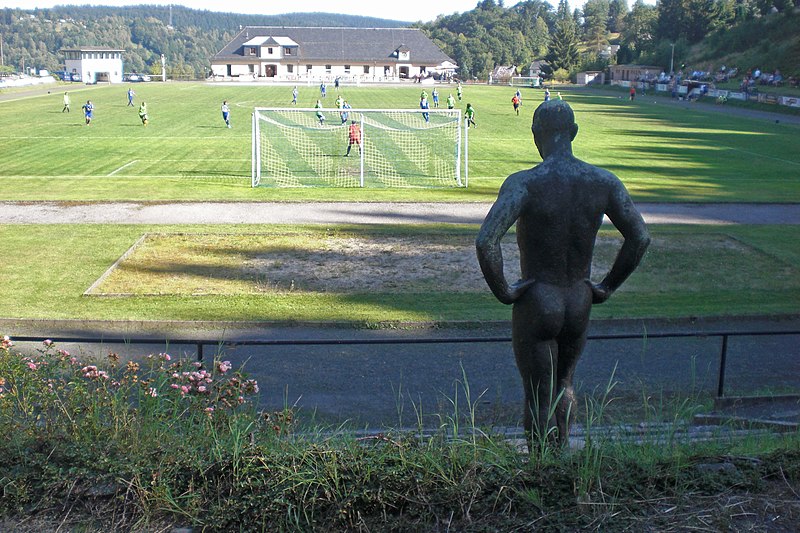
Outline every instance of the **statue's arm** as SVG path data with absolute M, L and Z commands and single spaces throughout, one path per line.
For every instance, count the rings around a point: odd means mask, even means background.
M 504 266 L 501 245 L 501 240 L 508 230 L 516 221 L 522 211 L 525 201 L 525 192 L 514 186 L 510 179 L 501 188 L 497 199 L 484 220 L 476 240 L 476 247 L 478 260 L 485 279 L 492 292 L 498 300 L 505 304 L 510 304 L 515 302 L 533 282 L 533 280 L 520 281 L 509 286 L 504 274 Z
M 650 243 L 649 233 L 641 215 L 634 205 L 625 187 L 618 179 L 614 176 L 614 186 L 610 192 L 609 203 L 606 214 L 614 225 L 623 236 L 624 241 L 609 272 L 601 282 L 592 286 L 593 292 L 593 303 L 603 303 L 617 290 L 636 268 L 639 264 Z

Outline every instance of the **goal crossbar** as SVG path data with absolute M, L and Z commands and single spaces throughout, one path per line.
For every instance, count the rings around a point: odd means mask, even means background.
M 438 109 L 294 108 L 257 107 L 253 110 L 252 139 L 252 184 L 283 187 L 325 186 L 356 187 L 466 187 L 468 183 L 466 151 L 467 128 L 462 126 L 462 110 Z

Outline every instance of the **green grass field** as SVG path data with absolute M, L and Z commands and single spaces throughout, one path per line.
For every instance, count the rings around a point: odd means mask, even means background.
M 0 245 L 6 254 L 0 264 L 0 279 L 5 280 L 0 296 L 0 317 L 51 319 L 278 321 L 338 321 L 361 325 L 388 322 L 417 322 L 502 320 L 510 317 L 510 307 L 499 304 L 488 290 L 451 291 L 446 283 L 435 289 L 409 285 L 372 291 L 324 291 L 308 283 L 314 274 L 296 267 L 293 290 L 287 277 L 271 279 L 269 269 L 261 279 L 232 254 L 246 255 L 261 240 L 261 254 L 269 253 L 265 244 L 299 254 L 328 234 L 347 234 L 374 240 L 400 236 L 428 240 L 435 237 L 469 245 L 477 229 L 470 226 L 315 227 L 251 226 L 0 225 Z M 653 226 L 654 241 L 641 267 L 618 294 L 592 312 L 596 318 L 704 316 L 793 313 L 800 299 L 800 248 L 800 228 L 793 226 L 668 227 Z M 204 239 L 189 240 L 188 245 L 157 249 L 148 256 L 132 256 L 117 267 L 122 279 L 110 278 L 89 296 L 83 294 L 145 233 L 202 235 Z M 251 244 L 230 248 L 218 241 L 240 234 Z M 392 277 L 396 272 L 389 263 L 384 270 L 370 270 L 370 275 Z M 608 264 L 612 247 L 602 245 L 598 261 Z M 603 239 L 616 237 L 613 230 L 603 230 Z M 209 237 L 220 236 L 214 247 L 208 244 Z M 191 251 L 192 242 L 204 244 Z M 323 249 L 319 260 L 326 261 Z M 112 296 L 121 292 L 131 296 Z
M 478 127 L 469 131 L 469 189 L 353 189 L 319 188 L 284 189 L 250 188 L 250 113 L 254 106 L 289 106 L 291 86 L 212 85 L 199 83 L 135 84 L 137 103 L 144 99 L 149 106 L 150 126 L 142 127 L 134 107 L 126 107 L 126 85 L 91 87 L 67 85 L 52 89 L 52 94 L 0 102 L 0 186 L 5 200 L 32 201 L 101 201 L 112 200 L 159 201 L 318 201 L 491 201 L 506 175 L 539 163 L 529 128 L 533 111 L 543 95 L 537 89 L 523 89 L 522 115 L 514 116 L 510 101 L 513 91 L 508 87 L 466 86 L 462 107 L 469 101 L 475 106 Z M 740 118 L 640 100 L 633 103 L 618 97 L 563 91 L 564 97 L 573 105 L 580 128 L 574 147 L 576 156 L 617 173 L 638 201 L 755 202 L 800 202 L 800 156 L 794 144 L 798 127 Z M 398 87 L 344 87 L 342 92 L 354 108 L 416 108 L 421 86 L 410 84 Z M 316 86 L 300 86 L 299 106 L 311 107 L 319 95 Z M 93 125 L 84 127 L 80 107 L 88 98 L 96 105 Z M 232 108 L 233 129 L 225 129 L 218 107 L 227 98 Z M 72 113 L 61 113 L 63 89 L 72 95 Z M 332 108 L 335 92 L 330 92 L 325 105 Z M 449 89 L 441 89 L 443 102 Z
M 254 226 L 0 225 L 0 280 L 0 317 L 28 319 L 295 321 L 344 321 L 359 325 L 389 322 L 479 321 L 509 318 L 510 309 L 496 302 L 487 289 L 451 291 L 440 281 L 364 290 L 328 288 L 308 283 L 309 273 L 297 268 L 297 276 L 252 267 L 247 261 L 265 255 L 273 268 L 282 261 L 269 256 L 278 242 L 281 253 L 300 254 L 319 247 L 322 232 L 353 233 L 363 242 L 386 240 L 387 236 L 428 240 L 433 235 L 462 245 L 474 256 L 472 241 L 477 228 L 445 226 L 339 227 Z M 466 86 L 464 98 L 476 107 L 478 127 L 470 131 L 470 187 L 446 189 L 250 188 L 250 110 L 255 106 L 288 105 L 292 87 L 152 83 L 136 85 L 137 99 L 148 102 L 151 123 L 143 128 L 133 107 L 126 107 L 125 86 L 78 88 L 72 92 L 72 113 L 61 113 L 61 89 L 49 95 L 0 101 L 0 185 L 3 201 L 223 201 L 492 201 L 505 175 L 539 163 L 530 135 L 530 116 L 542 93 L 526 88 L 522 116 L 512 114 L 510 87 Z M 618 173 L 638 201 L 800 202 L 800 155 L 793 145 L 798 127 L 704 113 L 692 109 L 592 94 L 563 92 L 575 110 L 580 129 L 574 148 L 577 156 Z M 800 227 L 653 227 L 654 242 L 640 269 L 608 304 L 595 307 L 594 317 L 658 317 L 796 313 L 799 300 Z M 410 85 L 391 88 L 343 88 L 354 108 L 414 107 L 421 87 Z M 167 235 L 150 256 L 133 256 L 117 265 L 114 274 L 85 294 L 143 234 Z M 85 127 L 79 105 L 89 97 L 96 105 L 95 122 Z M 226 129 L 218 109 L 223 98 L 231 102 L 234 128 Z M 311 106 L 318 96 L 316 87 L 301 87 L 300 106 Z M 600 261 L 610 262 L 614 247 L 599 246 Z M 177 246 L 173 234 L 203 235 Z M 390 270 L 373 272 L 390 279 L 398 273 Z M 375 251 L 371 260 L 387 252 Z

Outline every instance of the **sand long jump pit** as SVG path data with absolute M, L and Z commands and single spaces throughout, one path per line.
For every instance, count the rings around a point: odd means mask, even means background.
M 179 295 L 184 296 L 307 293 L 416 293 L 489 292 L 475 255 L 475 231 L 427 232 L 418 230 L 405 234 L 341 230 L 321 230 L 317 232 L 279 233 L 145 233 L 86 291 L 85 295 L 114 297 Z M 621 290 L 643 292 L 728 290 L 732 287 L 757 289 L 766 279 L 781 279 L 789 288 L 800 287 L 800 273 L 796 267 L 776 258 L 756 247 L 723 233 L 662 233 L 655 238 L 642 264 Z M 608 271 L 622 240 L 613 230 L 604 230 L 597 239 L 592 277 L 597 282 Z M 518 253 L 513 232 L 504 239 L 503 248 L 507 278 L 511 283 L 519 278 Z

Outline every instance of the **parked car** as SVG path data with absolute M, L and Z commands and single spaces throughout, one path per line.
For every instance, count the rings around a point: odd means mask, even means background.
M 141 79 L 142 82 L 147 82 L 151 81 L 151 77 L 148 75 L 142 75 L 140 79 Z
M 132 74 L 128 74 L 126 80 L 132 82 L 136 82 L 140 81 L 140 76 L 134 73 L 130 73 Z

